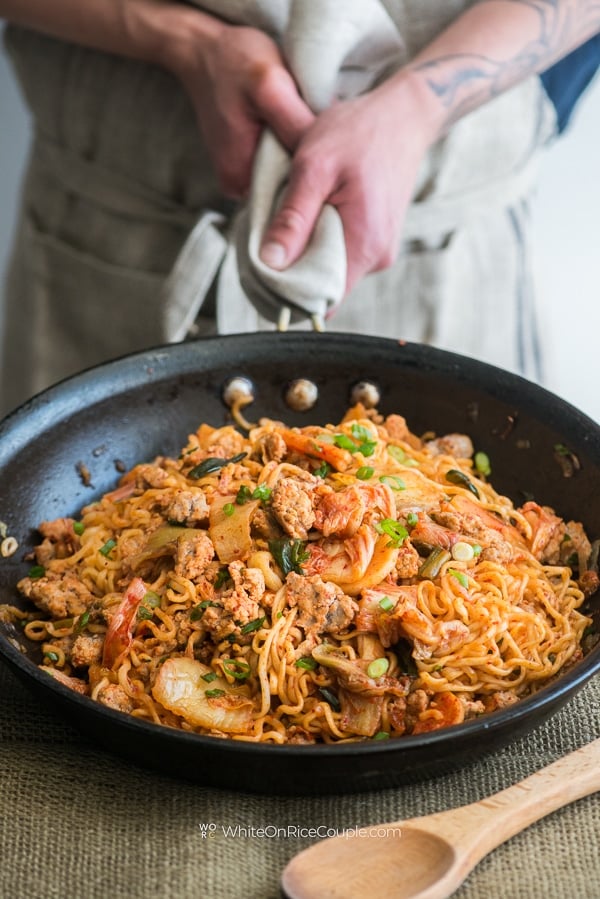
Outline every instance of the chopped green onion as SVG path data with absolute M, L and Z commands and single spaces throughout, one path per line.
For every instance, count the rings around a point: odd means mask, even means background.
M 406 489 L 406 485 L 404 481 L 399 477 L 390 475 L 384 475 L 379 477 L 379 481 L 389 486 L 392 490 L 397 491 Z
M 211 671 L 201 676 L 203 677 L 202 678 L 205 682 L 209 683 L 215 680 L 218 676 L 216 672 L 212 671 Z
M 367 668 L 367 675 L 370 677 L 375 679 L 385 675 L 389 667 L 389 662 L 387 658 L 383 657 L 374 660 L 370 662 Z
M 351 428 L 352 435 L 356 440 L 360 441 L 358 450 L 363 456 L 367 457 L 373 455 L 375 448 L 377 444 L 377 440 L 373 438 L 373 434 L 367 429 L 357 423 L 354 423 Z
M 390 738 L 390 734 L 389 733 L 384 731 L 381 731 L 374 735 L 373 739 L 377 741 L 379 741 L 386 740 Z
M 140 605 L 137 612 L 137 618 L 140 620 L 149 620 L 153 618 L 153 611 L 145 606 L 144 605 Z
M 252 497 L 252 492 L 249 487 L 245 485 L 241 485 L 238 491 L 235 502 L 239 505 L 242 505 L 249 501 Z
M 46 658 L 50 661 L 55 663 L 58 662 L 59 658 L 58 654 L 52 651 L 48 651 L 44 653 L 44 658 Z
M 362 466 L 358 468 L 356 474 L 356 478 L 360 480 L 368 480 L 373 476 L 374 472 L 374 468 L 370 466 Z
M 285 576 L 293 571 L 298 574 L 304 574 L 302 567 L 302 563 L 308 560 L 309 554 L 305 548 L 305 543 L 298 539 L 283 538 L 270 541 L 268 545 L 269 549 Z
M 216 698 L 225 695 L 225 690 L 216 688 L 218 689 L 205 690 L 205 696 L 208 698 Z
M 474 555 L 473 546 L 465 541 L 458 541 L 451 547 L 451 555 L 454 560 L 459 561 L 467 562 L 473 559 Z
M 482 547 L 478 544 L 474 544 L 472 548 L 473 548 L 473 553 L 475 557 L 481 555 L 482 551 Z
M 265 620 L 265 615 L 249 622 L 241 627 L 240 632 L 245 635 L 253 632 L 258 630 L 262 627 Z
M 229 571 L 227 567 L 222 567 L 217 574 L 214 583 L 214 588 L 217 589 L 221 588 L 231 577 Z
M 401 545 L 408 536 L 408 532 L 402 524 L 394 519 L 386 518 L 380 522 L 375 524 L 374 526 L 377 532 L 381 534 L 387 534 L 391 539 L 390 545 L 397 547 Z
M 213 602 L 209 600 L 204 600 L 192 608 L 190 615 L 190 620 L 195 621 L 199 620 L 203 616 L 205 609 L 210 606 L 215 607 L 220 607 L 218 603 Z
M 252 493 L 252 498 L 257 499 L 262 501 L 266 501 L 270 499 L 272 493 L 272 489 L 263 483 L 257 486 Z
M 332 709 L 337 712 L 341 709 L 340 703 L 338 699 L 329 689 L 322 687 L 319 692 L 324 700 L 329 703 Z
M 89 621 L 90 616 L 90 612 L 86 610 L 85 612 L 80 615 L 76 625 L 76 630 L 79 632 L 83 630 L 87 625 Z
M 115 539 L 111 538 L 100 548 L 99 552 L 106 557 L 110 554 L 117 544 Z
M 317 663 L 315 659 L 311 657 L 305 657 L 298 659 L 295 663 L 295 667 L 296 667 L 308 670 L 313 670 L 317 668 Z
M 408 512 L 406 519 L 407 525 L 412 528 L 418 524 L 418 515 L 413 512 Z
M 448 569 L 448 574 L 455 578 L 459 582 L 464 589 L 468 588 L 468 579 L 467 575 L 463 572 L 459 570 L 453 569 Z
M 385 596 L 379 601 L 379 605 L 382 610 L 389 612 L 395 608 L 396 601 L 387 596 Z
M 80 536 L 84 533 L 85 529 L 85 525 L 80 521 L 73 521 L 73 530 L 76 535 Z
M 479 491 L 466 475 L 462 471 L 455 469 L 450 469 L 446 474 L 446 478 L 449 482 L 467 489 L 471 491 L 478 499 L 480 495 Z
M 223 512 L 227 517 L 231 517 L 234 513 L 235 509 L 235 507 L 233 503 L 226 503 L 223 507 Z
M 45 573 L 45 567 L 41 565 L 35 565 L 30 568 L 28 575 L 31 579 L 37 579 L 43 577 Z
M 322 462 L 320 466 L 313 471 L 314 475 L 321 478 L 325 479 L 331 470 L 331 466 L 326 462 Z
M 231 463 L 236 463 L 242 461 L 247 455 L 246 451 L 229 458 L 209 457 L 190 470 L 187 476 L 192 479 L 198 479 L 216 471 Z
M 251 668 L 248 662 L 244 660 L 224 659 L 222 665 L 224 672 L 238 680 L 244 680 L 251 674 Z
M 338 447 L 346 450 L 351 453 L 355 453 L 358 451 L 358 447 L 353 440 L 344 434 L 339 434 L 334 436 L 333 444 Z
M 491 467 L 490 460 L 487 454 L 481 451 L 475 453 L 474 458 L 474 463 L 476 471 L 481 475 L 488 477 L 491 475 Z
M 153 591 L 147 591 L 143 598 L 142 602 L 147 606 L 153 608 L 160 606 L 161 600 L 159 595 Z
M 401 447 L 394 445 L 389 445 L 387 448 L 388 453 L 391 455 L 394 460 L 400 463 L 405 463 L 407 458 L 405 451 Z

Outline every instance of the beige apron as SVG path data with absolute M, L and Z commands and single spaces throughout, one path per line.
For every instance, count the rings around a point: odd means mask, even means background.
M 232 229 L 238 211 L 221 197 L 187 99 L 175 80 L 157 68 L 72 46 L 14 27 L 7 30 L 7 44 L 34 121 L 34 136 L 15 245 L 6 288 L 5 337 L 1 377 L 2 407 L 5 411 L 52 382 L 90 365 L 128 352 L 194 334 L 229 332 L 275 327 L 257 315 L 240 288 Z M 554 112 L 538 79 L 533 77 L 460 121 L 425 159 L 406 224 L 404 247 L 391 270 L 365 278 L 328 323 L 328 328 L 422 341 L 498 364 L 538 380 L 541 376 L 540 332 L 536 323 L 529 262 L 530 228 L 528 206 L 537 157 L 555 130 Z M 398 31 L 404 59 L 409 59 L 470 3 L 426 0 L 386 0 L 384 4 Z M 178 270 L 180 288 L 193 272 L 192 284 L 175 296 L 166 291 Z M 202 245 L 205 263 L 198 266 L 194 248 Z M 267 7 L 269 3 L 245 3 L 240 8 Z

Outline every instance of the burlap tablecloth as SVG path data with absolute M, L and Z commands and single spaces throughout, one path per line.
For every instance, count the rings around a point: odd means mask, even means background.
M 0 894 L 4 899 L 249 899 L 276 899 L 279 895 L 279 876 L 288 859 L 315 840 L 294 837 L 294 828 L 327 826 L 341 829 L 372 824 L 427 813 L 470 802 L 505 787 L 600 734 L 600 677 L 588 685 L 558 714 L 527 737 L 465 769 L 414 785 L 370 793 L 320 798 L 276 798 L 212 790 L 138 769 L 95 747 L 73 729 L 44 710 L 4 666 L 0 664 L 0 827 L 1 831 Z M 484 859 L 456 894 L 461 899 L 518 899 L 600 898 L 600 797 L 599 793 L 564 808 L 515 837 Z M 252 836 L 252 828 L 289 828 L 290 837 Z

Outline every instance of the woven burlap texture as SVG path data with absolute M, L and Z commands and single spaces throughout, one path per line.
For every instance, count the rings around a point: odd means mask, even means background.
M 471 802 L 505 787 L 596 737 L 600 731 L 600 678 L 593 680 L 554 717 L 525 737 L 465 768 L 418 784 L 368 793 L 323 797 L 280 798 L 214 790 L 156 774 L 128 764 L 103 751 L 40 706 L 38 701 L 0 664 L 0 895 L 6 899 L 235 899 L 278 899 L 280 872 L 292 856 L 315 840 L 294 837 L 294 827 L 351 828 L 424 814 Z M 513 838 L 483 860 L 455 895 L 459 899 L 597 899 L 600 895 L 600 861 L 599 857 L 600 799 L 598 793 L 560 810 Z M 252 828 L 279 828 L 279 837 L 252 835 Z

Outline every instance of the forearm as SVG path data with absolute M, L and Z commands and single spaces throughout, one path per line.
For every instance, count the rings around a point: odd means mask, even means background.
M 159 64 L 171 69 L 177 68 L 180 58 L 184 59 L 192 45 L 197 52 L 198 43 L 213 37 L 222 24 L 215 18 L 180 4 L 161 0 L 49 0 L 0 0 L 0 18 L 67 41 L 117 55 Z
M 405 89 L 407 79 L 422 103 L 434 134 L 441 134 L 455 121 L 530 75 L 542 71 L 600 30 L 600 0 L 482 0 L 463 14 L 425 48 L 387 84 L 387 90 Z

